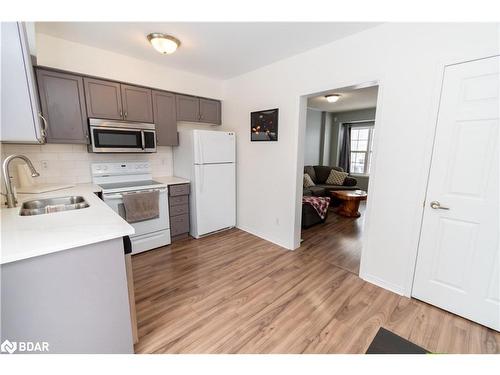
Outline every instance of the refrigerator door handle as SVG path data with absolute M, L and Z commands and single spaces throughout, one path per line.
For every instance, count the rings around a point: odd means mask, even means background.
M 200 164 L 202 164 L 204 163 L 203 150 L 202 141 L 201 137 L 198 137 L 198 146 L 199 154 Z
M 204 192 L 203 191 L 204 175 L 204 165 L 200 165 L 199 167 L 200 171 L 200 193 Z

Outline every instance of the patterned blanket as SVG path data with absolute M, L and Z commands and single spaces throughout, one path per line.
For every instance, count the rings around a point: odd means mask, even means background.
M 330 199 L 331 198 L 327 197 L 326 197 L 304 196 L 302 199 L 302 203 L 305 203 L 311 205 L 316 211 L 322 220 L 325 219 L 328 209 L 330 203 Z

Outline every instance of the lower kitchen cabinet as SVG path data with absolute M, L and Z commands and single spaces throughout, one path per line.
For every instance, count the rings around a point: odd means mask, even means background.
M 48 346 L 48 352 L 52 354 L 76 353 L 81 354 L 105 353 L 110 354 L 133 354 L 133 335 L 131 327 L 131 320 L 124 249 L 122 237 L 102 242 L 3 264 L 0 267 L 2 278 L 1 288 L 2 324 L 1 341 L 8 339 L 12 341 L 39 340 L 46 342 Z
M 190 184 L 169 185 L 169 205 L 170 223 L 171 241 L 173 242 L 179 239 L 186 238 L 188 235 L 190 229 L 189 214 L 189 198 Z

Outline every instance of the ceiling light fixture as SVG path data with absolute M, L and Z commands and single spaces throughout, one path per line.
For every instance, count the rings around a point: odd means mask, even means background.
M 159 52 L 163 54 L 173 54 L 180 45 L 180 41 L 176 38 L 170 35 L 165 34 L 161 33 L 152 33 L 148 35 L 147 34 L 147 38 L 153 47 Z
M 330 95 L 327 95 L 325 96 L 326 100 L 330 103 L 334 103 L 338 101 L 340 99 L 341 95 L 339 94 L 334 94 Z

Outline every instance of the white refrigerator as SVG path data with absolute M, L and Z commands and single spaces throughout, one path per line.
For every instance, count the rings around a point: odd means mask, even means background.
M 173 148 L 174 175 L 191 180 L 190 207 L 190 234 L 195 238 L 236 226 L 236 184 L 235 161 L 235 132 L 229 132 L 202 130 L 180 130 L 179 135 L 179 145 Z

